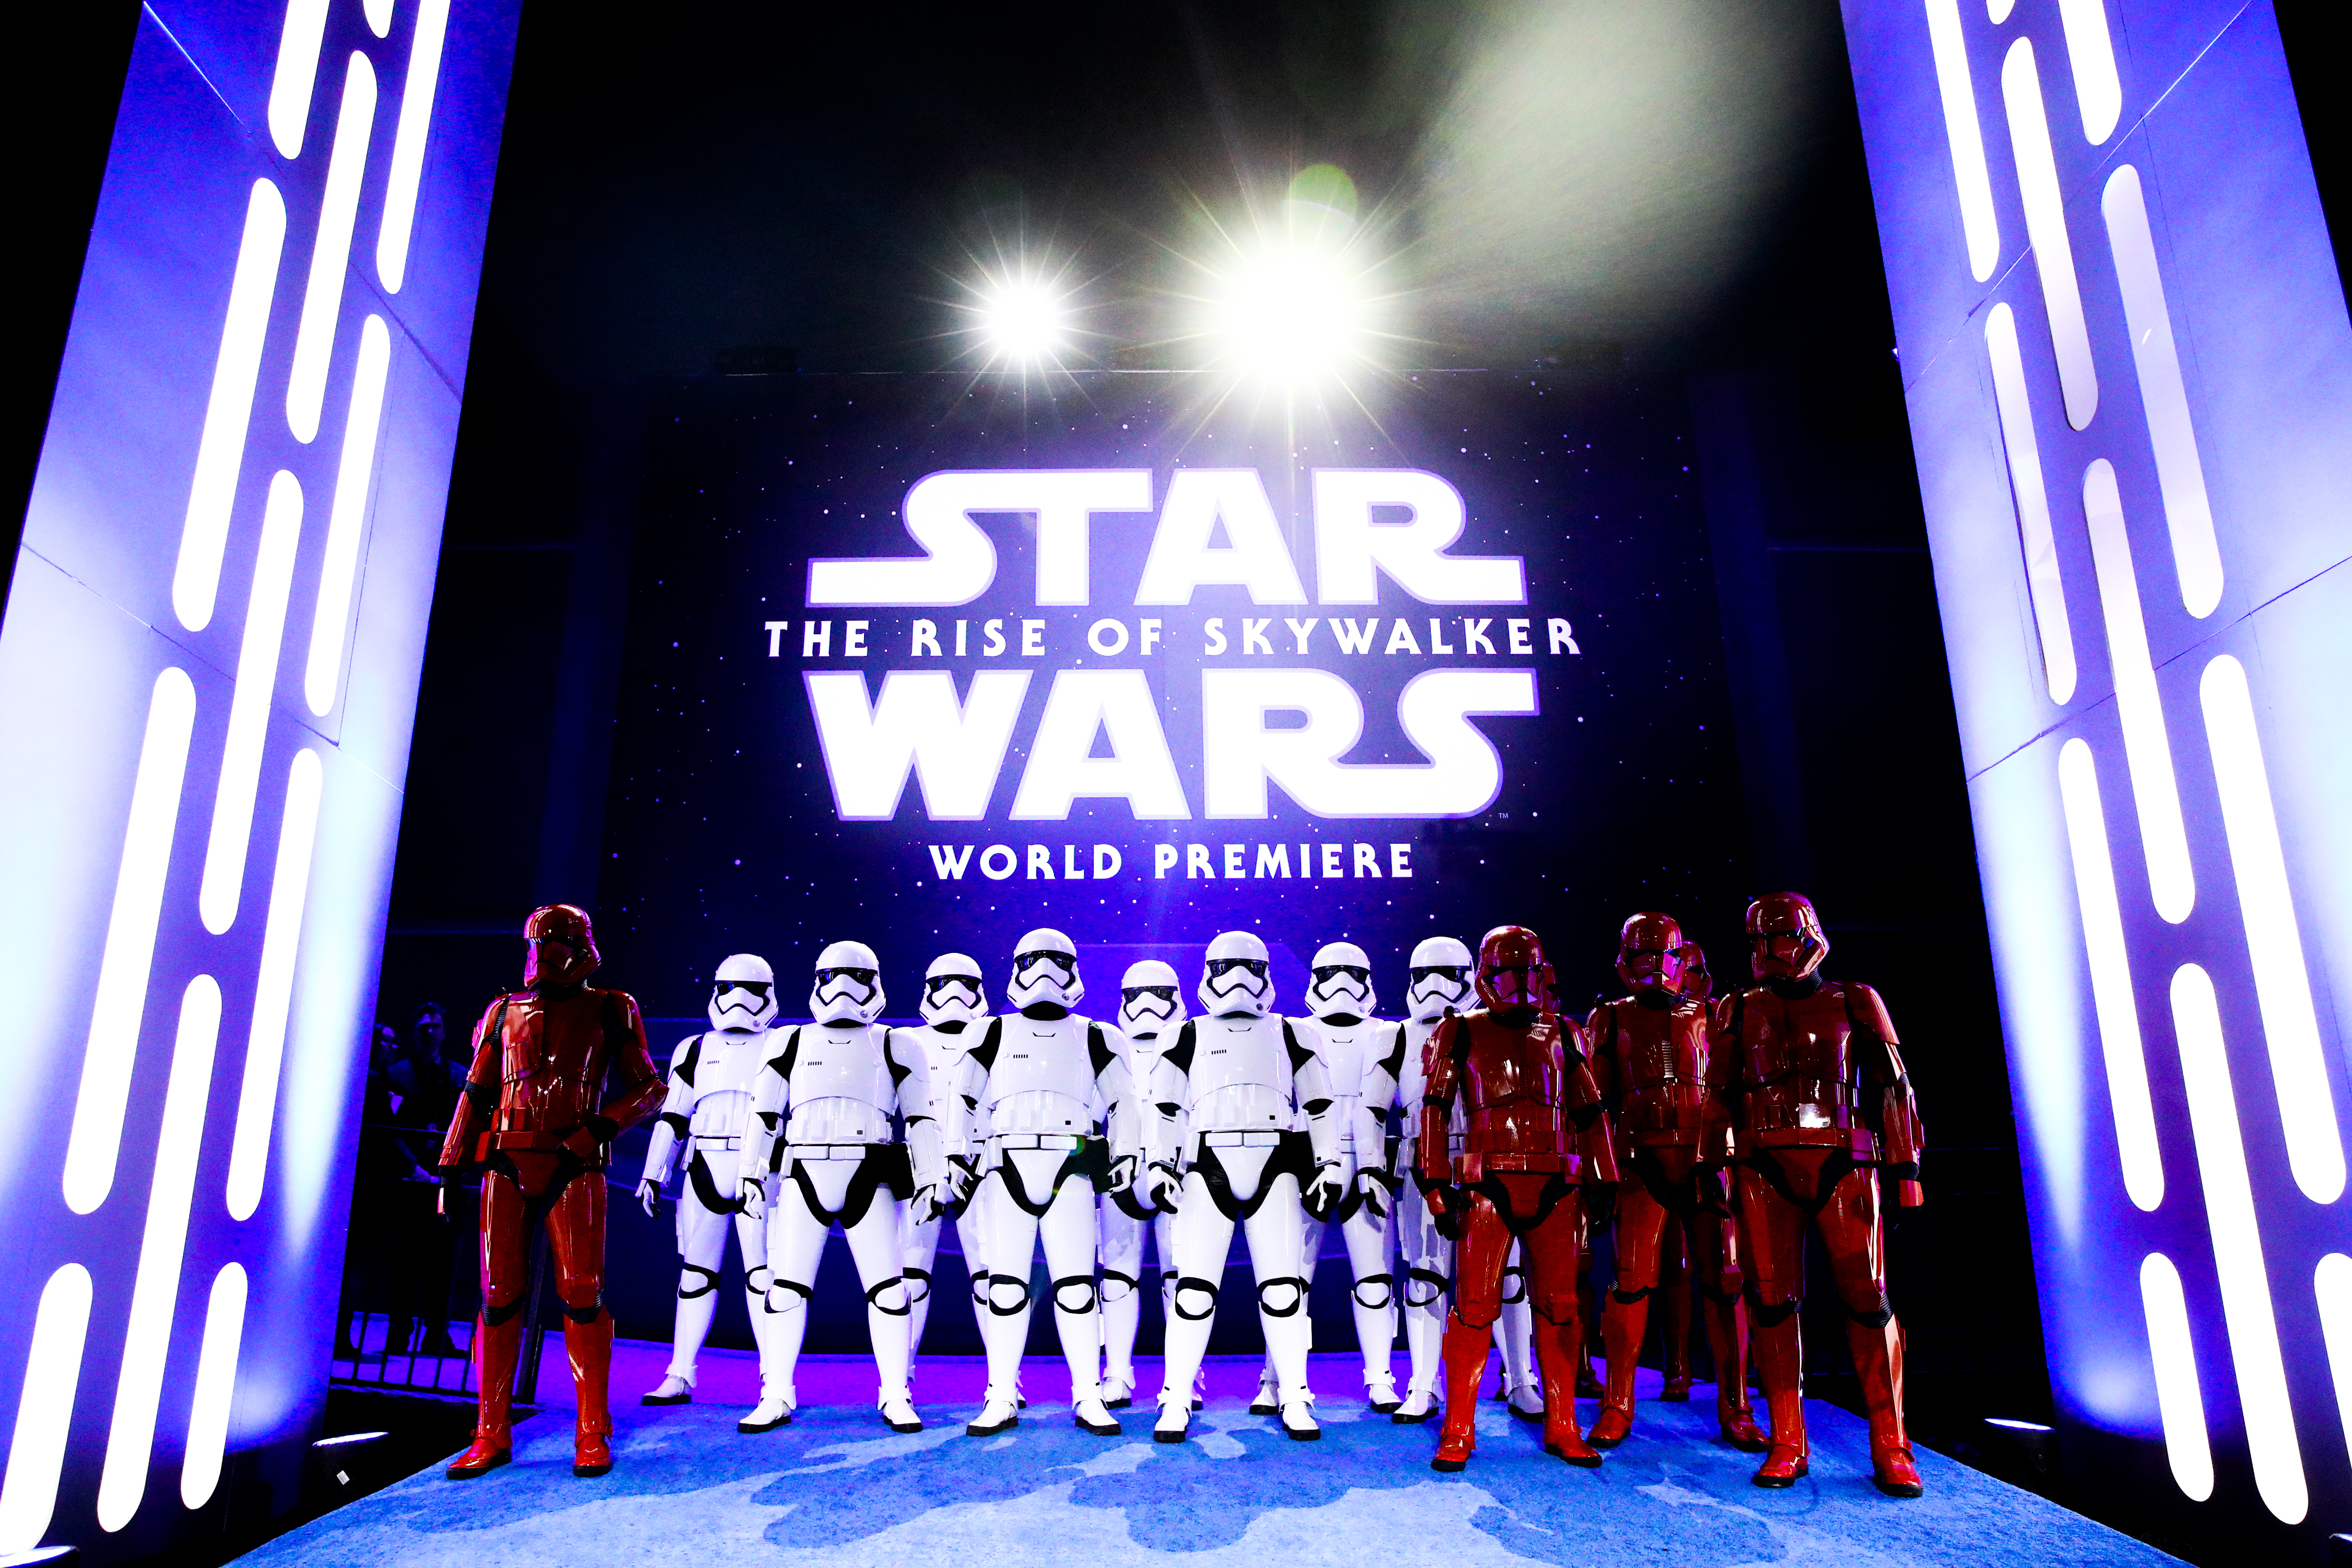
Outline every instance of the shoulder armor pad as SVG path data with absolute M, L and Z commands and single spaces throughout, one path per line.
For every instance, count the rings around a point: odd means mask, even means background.
M 1087 1026 L 1087 1039 L 1089 1055 L 1090 1069 L 1093 1076 L 1098 1078 L 1116 1058 L 1107 1043 L 1102 1026 L 1099 1023 L 1090 1021 Z
M 1179 1028 L 1176 1040 L 1162 1055 L 1161 1059 L 1188 1075 L 1195 1047 L 1196 1033 L 1194 1022 L 1187 1019 Z

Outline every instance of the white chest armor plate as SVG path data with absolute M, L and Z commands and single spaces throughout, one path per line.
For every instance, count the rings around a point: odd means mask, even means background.
M 695 1050 L 694 1079 L 686 1088 L 688 1104 L 666 1103 L 664 1110 L 688 1116 L 691 1137 L 732 1138 L 743 1136 L 748 1127 L 756 1075 L 777 1048 L 777 1039 L 767 1031 L 738 1032 L 713 1031 L 703 1035 L 679 1050 Z
M 1369 1019 L 1346 1027 L 1310 1019 L 1293 1022 L 1304 1043 L 1318 1045 L 1339 1104 L 1337 1110 L 1342 1147 L 1353 1148 L 1357 1120 L 1356 1112 L 1362 1092 L 1366 1065 L 1393 1041 L 1394 1023 Z
M 1088 1043 L 1089 1020 L 1075 1015 L 1046 1022 L 1013 1014 L 1000 1016 L 998 1047 L 979 1100 L 977 1133 L 1003 1134 L 1044 1133 L 1086 1135 L 1093 1132 L 1104 1115 Z
M 883 1026 L 797 1026 L 799 1038 L 787 1089 L 788 1118 L 784 1141 L 789 1144 L 887 1142 L 893 1140 L 891 1117 L 898 1103 L 896 1084 L 884 1051 L 888 1032 Z
M 963 1031 L 950 1035 L 927 1026 L 906 1028 L 897 1031 L 901 1037 L 919 1041 L 923 1050 L 932 1094 L 931 1115 L 944 1126 L 947 1120 L 947 1101 L 954 1089 L 963 1060 L 971 1047 L 978 1043 L 984 1025 L 967 1024 Z
M 1192 1020 L 1193 1047 L 1182 1100 L 1191 1131 L 1296 1130 L 1299 1124 L 1292 1066 L 1285 1037 L 1284 1019 L 1270 1017 L 1202 1018 Z

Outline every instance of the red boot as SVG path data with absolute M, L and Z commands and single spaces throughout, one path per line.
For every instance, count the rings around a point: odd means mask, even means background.
M 512 1385 L 523 1326 L 520 1312 L 494 1327 L 478 1319 L 474 1345 L 478 1396 L 478 1422 L 472 1444 L 446 1471 L 446 1479 L 469 1481 L 511 1461 L 510 1405 Z
M 1603 1310 L 1602 1331 L 1608 1376 L 1601 1411 L 1591 1432 L 1591 1447 L 1603 1450 L 1619 1445 L 1631 1434 L 1635 1402 L 1634 1384 L 1638 1353 L 1645 1331 L 1650 1299 L 1645 1295 L 1629 1302 L 1612 1293 Z
M 1884 1494 L 1900 1498 L 1918 1498 L 1925 1492 L 1908 1441 L 1902 1408 L 1905 1339 L 1899 1323 L 1891 1318 L 1882 1327 L 1849 1321 L 1849 1338 L 1869 1420 L 1874 1483 Z
M 565 1321 L 566 1348 L 574 1383 L 577 1405 L 574 1475 L 581 1478 L 600 1477 L 609 1472 L 613 1464 L 609 1438 L 613 1425 L 608 1407 L 609 1364 L 614 1322 L 600 1306 L 593 1319 L 583 1323 L 567 1315 Z
M 1543 1379 L 1546 1405 L 1544 1451 L 1570 1464 L 1591 1468 L 1602 1464 L 1602 1456 L 1586 1441 L 1577 1426 L 1572 1392 L 1575 1373 L 1581 1368 L 1589 1374 L 1589 1366 L 1582 1353 L 1582 1333 L 1579 1323 L 1553 1324 L 1538 1315 L 1535 1324 L 1535 1346 Z
M 1771 1430 L 1768 1458 L 1753 1477 L 1754 1485 L 1769 1489 L 1786 1489 L 1809 1473 L 1809 1452 L 1802 1405 L 1801 1345 L 1799 1321 L 1793 1310 L 1779 1322 L 1756 1328 L 1752 1343 L 1767 1396 Z
M 1719 1432 L 1726 1444 L 1738 1451 L 1762 1453 L 1768 1451 L 1770 1443 L 1753 1419 L 1747 1390 L 1748 1335 L 1744 1304 L 1736 1293 L 1727 1300 L 1709 1296 L 1704 1305 L 1705 1323 L 1717 1369 L 1717 1405 Z
M 1484 1376 L 1491 1338 L 1491 1329 L 1472 1329 L 1463 1323 L 1457 1314 L 1447 1313 L 1441 1357 L 1447 1392 L 1438 1449 L 1432 1461 L 1432 1469 L 1451 1473 L 1464 1469 L 1475 1447 L 1475 1423 L 1478 1391 Z
M 1664 1281 L 1659 1292 L 1663 1306 L 1664 1375 L 1660 1401 L 1665 1403 L 1687 1403 L 1695 1382 L 1690 1363 L 1691 1286 L 1686 1275 Z M 1608 1332 L 1604 1319 L 1604 1341 Z

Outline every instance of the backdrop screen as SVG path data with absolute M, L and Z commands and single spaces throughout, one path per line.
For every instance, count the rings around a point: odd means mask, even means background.
M 902 1015 L 930 957 L 961 949 L 1001 976 L 1022 931 L 1053 924 L 1078 941 L 1097 1013 L 1112 1012 L 1119 963 L 1147 951 L 1176 959 L 1225 928 L 1261 932 L 1295 1006 L 1313 948 L 1343 938 L 1368 948 L 1392 998 L 1414 942 L 1521 921 L 1553 939 L 1571 999 L 1606 982 L 1615 924 L 1636 908 L 1735 910 L 1736 800 L 1715 599 L 1680 397 L 1493 374 L 1428 374 L 1314 408 L 1200 400 L 1194 382 L 1161 374 L 1099 374 L 1043 391 L 959 376 L 767 376 L 680 384 L 651 419 L 599 919 L 652 1014 L 693 1017 L 718 958 L 745 949 L 772 959 L 792 995 L 823 942 L 846 937 L 876 947 Z

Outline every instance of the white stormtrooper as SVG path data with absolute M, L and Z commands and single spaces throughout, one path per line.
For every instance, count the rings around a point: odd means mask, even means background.
M 1107 1409 L 1130 1406 L 1136 1382 L 1132 1358 L 1140 1316 L 1139 1285 L 1146 1229 L 1155 1230 L 1165 1300 L 1172 1300 L 1174 1280 L 1171 1218 L 1156 1208 L 1137 1186 L 1098 1202 L 1097 1241 L 1104 1329 L 1104 1400 Z M 1162 1046 L 1172 1041 L 1175 1026 L 1187 1016 L 1179 977 L 1170 964 L 1147 959 L 1131 965 L 1122 979 L 1118 1027 L 1130 1045 L 1129 1063 L 1146 1135 L 1145 1163 L 1150 1160 L 1150 1134 L 1158 1119 L 1141 1106 Z
M 900 1031 L 919 1040 L 925 1048 L 932 1093 L 933 1119 L 943 1132 L 952 1121 L 950 1106 L 962 1058 L 980 1035 L 969 1026 L 988 1017 L 983 977 L 976 962 L 965 954 L 950 952 L 935 959 L 927 971 L 919 1013 L 926 1022 L 922 1028 Z M 945 1211 L 925 1211 L 910 1205 L 905 1216 L 904 1271 L 912 1305 L 908 1331 L 910 1351 L 919 1352 L 934 1287 L 933 1272 Z M 975 1307 L 982 1305 L 987 1269 L 982 1256 L 978 1221 L 968 1210 L 956 1216 L 956 1226 Z
M 790 1422 L 797 1401 L 792 1381 L 806 1331 L 807 1310 L 824 1241 L 835 1222 L 842 1226 L 866 1292 L 883 1420 L 896 1432 L 921 1430 L 909 1394 L 908 1293 L 903 1281 L 902 1201 L 925 1213 L 940 1194 L 944 1165 L 925 1051 L 910 1031 L 892 1031 L 875 1023 L 885 1003 L 877 955 L 862 943 L 836 941 L 820 952 L 810 1003 L 813 1024 L 792 1027 L 757 1077 L 741 1196 L 749 1213 L 768 1215 L 768 1254 L 773 1272 L 767 1304 L 777 1319 L 772 1364 L 763 1361 L 761 1401 L 738 1430 L 762 1432 Z M 904 1120 L 905 1142 L 893 1139 L 893 1114 Z
M 778 1012 L 772 969 L 761 957 L 735 953 L 718 965 L 708 1009 L 714 1031 L 682 1040 L 673 1054 L 664 1107 L 653 1131 L 637 1192 L 644 1211 L 651 1216 L 683 1151 L 688 1182 L 677 1203 L 677 1237 L 681 1263 L 672 1360 L 660 1385 L 642 1397 L 646 1406 L 689 1404 L 696 1384 L 696 1363 L 716 1314 L 718 1284 L 730 1218 L 744 1262 L 749 1310 L 764 1377 L 772 1361 L 778 1318 L 766 1310 L 769 1283 L 764 1226 L 737 1196 L 744 1180 L 757 1180 L 762 1169 L 740 1163 L 751 1113 L 753 1079 L 771 1054 L 768 1026 Z
M 1193 1381 L 1208 1342 L 1234 1226 L 1244 1225 L 1253 1265 L 1262 1327 L 1276 1373 L 1279 1415 L 1285 1434 L 1299 1441 L 1320 1438 L 1306 1373 L 1310 1335 L 1307 1279 L 1299 1272 L 1306 1203 L 1327 1214 L 1346 1190 L 1339 1136 L 1340 1109 L 1323 1059 L 1294 1025 L 1272 1014 L 1274 995 L 1267 949 L 1254 934 L 1227 931 L 1210 943 L 1198 994 L 1208 1016 L 1183 1024 L 1158 1063 L 1150 1098 L 1160 1124 L 1153 1142 L 1152 1184 L 1156 1202 L 1174 1211 L 1174 1260 L 1180 1275 L 1166 1333 L 1165 1373 L 1155 1439 L 1181 1443 L 1190 1426 Z
M 984 1436 L 1016 1426 L 1020 1404 L 1016 1380 L 1031 1313 L 1030 1259 L 1041 1238 L 1049 1271 L 1059 1338 L 1071 1375 L 1074 1421 L 1091 1435 L 1116 1436 L 1122 1430 L 1104 1405 L 1099 1382 L 1100 1312 L 1095 1260 L 1097 1193 L 1120 1193 L 1134 1184 L 1143 1156 L 1141 1118 L 1129 1072 L 1128 1044 L 1118 1029 L 1071 1013 L 1084 994 L 1074 943 L 1061 931 L 1038 929 L 1021 938 L 1005 997 L 1017 1011 L 994 1017 L 963 1059 L 951 1110 L 950 1177 L 960 1198 L 963 1183 L 978 1180 L 971 1198 L 990 1272 L 980 1324 L 990 1370 L 983 1408 L 966 1431 Z
M 1435 1414 L 1447 1292 L 1451 1282 L 1453 1244 L 1438 1233 L 1423 1196 L 1428 1187 L 1413 1166 L 1423 1089 L 1423 1047 L 1444 1016 L 1475 1004 L 1474 957 L 1465 944 L 1449 937 L 1431 937 L 1418 944 L 1409 959 L 1408 1021 L 1395 1027 L 1386 1051 L 1368 1062 L 1361 1097 L 1368 1118 L 1383 1119 L 1391 1107 L 1402 1110 L 1404 1135 L 1399 1140 L 1394 1182 L 1405 1189 L 1396 1209 L 1399 1247 L 1406 1272 L 1402 1305 L 1411 1370 L 1407 1394 L 1391 1418 L 1400 1423 L 1423 1423 Z M 1505 1358 L 1507 1394 L 1515 1415 L 1538 1418 L 1543 1411 L 1539 1385 L 1532 1372 L 1532 1318 L 1516 1248 L 1506 1279 L 1507 1299 L 1494 1334 Z M 1357 1184 L 1361 1194 L 1372 1182 L 1368 1163 Z
M 1312 961 L 1307 998 L 1311 1018 L 1294 1021 L 1313 1032 L 1338 1101 L 1343 1176 L 1362 1173 L 1373 1179 L 1354 1182 L 1336 1211 L 1323 1216 L 1307 1212 L 1301 1273 L 1312 1285 L 1328 1222 L 1340 1224 L 1349 1257 L 1354 1322 L 1363 1359 L 1368 1402 L 1380 1414 L 1393 1414 L 1400 1406 L 1391 1363 L 1396 1328 L 1392 1254 L 1395 1178 L 1388 1171 L 1385 1113 L 1366 1108 L 1362 1091 L 1367 1067 L 1391 1047 L 1399 1026 L 1371 1018 L 1376 1004 L 1369 955 L 1352 942 L 1334 942 L 1318 949 Z M 1276 1377 L 1269 1357 L 1253 1411 L 1271 1415 L 1279 1407 Z

